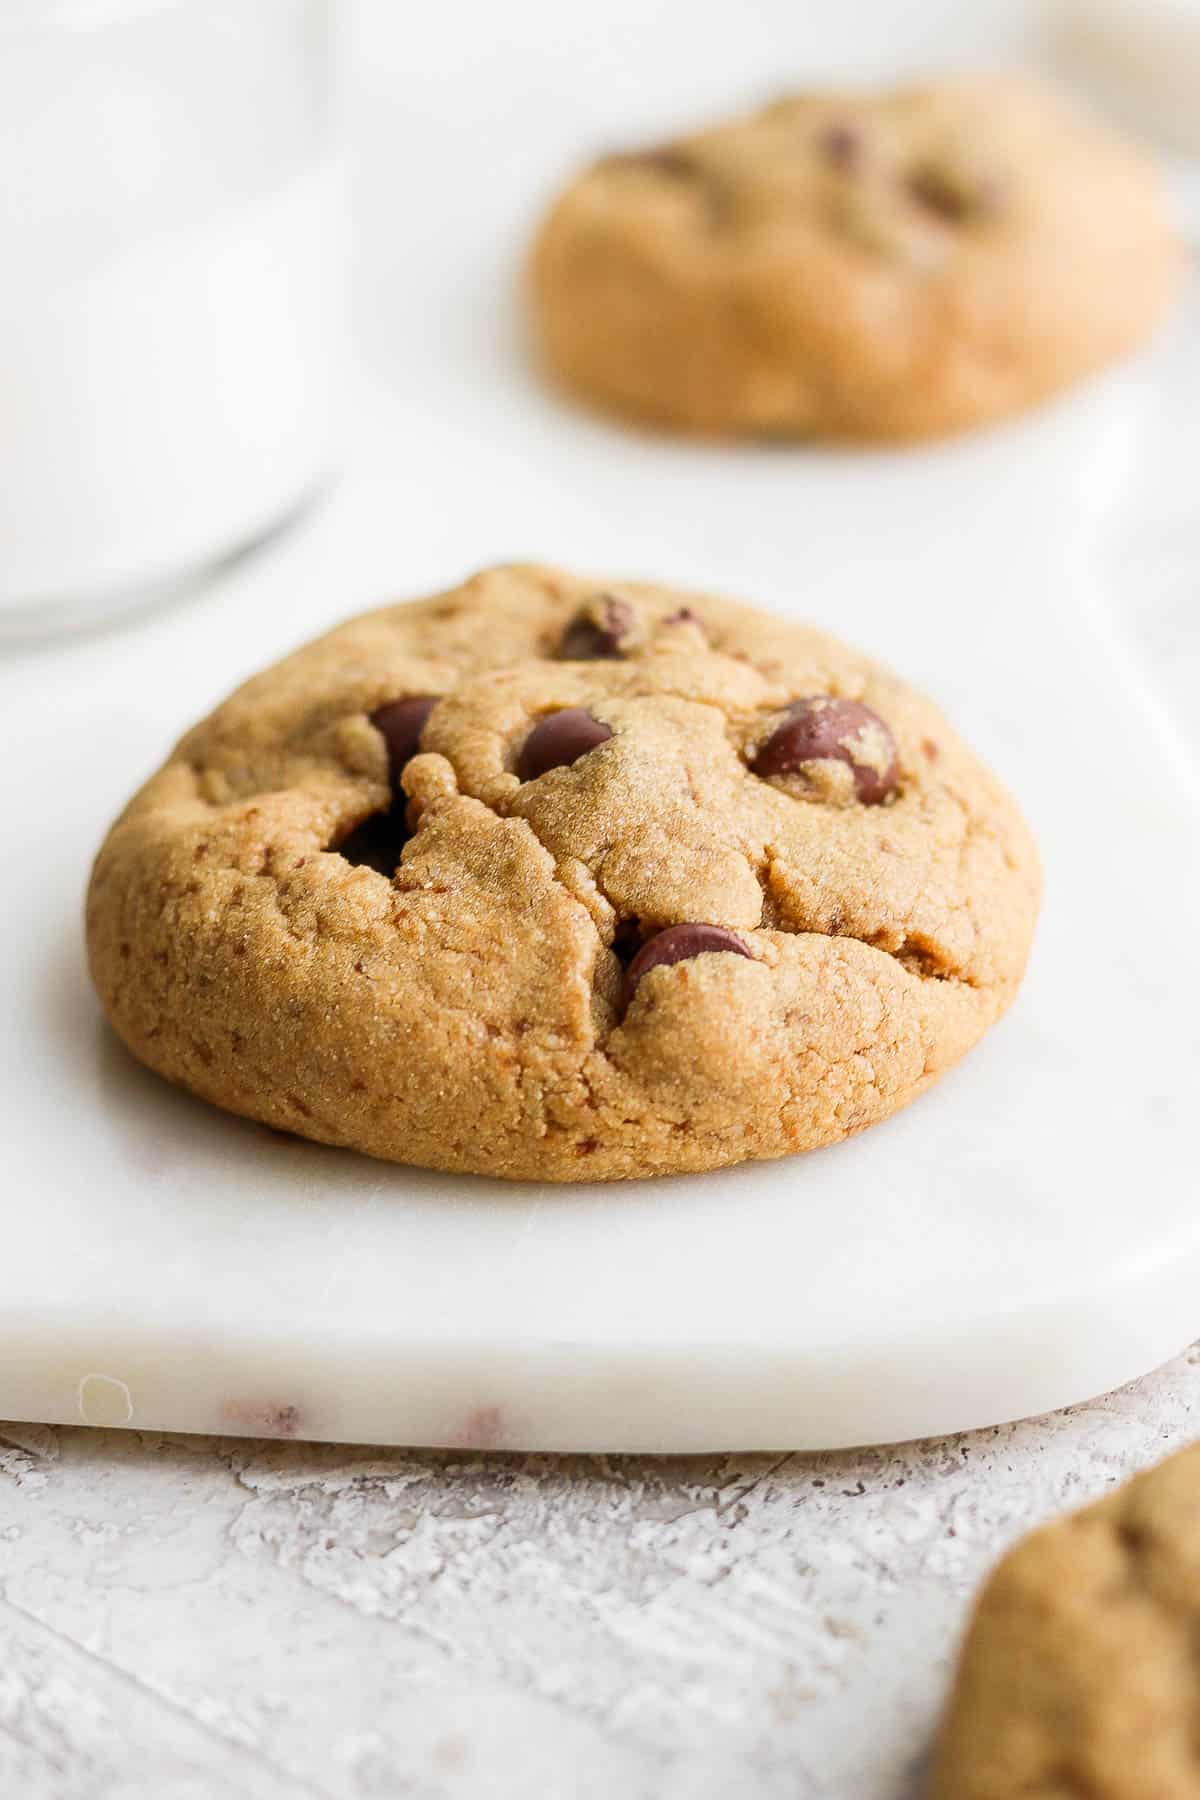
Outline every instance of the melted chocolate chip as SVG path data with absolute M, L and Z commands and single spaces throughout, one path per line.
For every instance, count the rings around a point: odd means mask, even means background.
M 329 847 L 353 866 L 367 867 L 389 878 L 393 876 L 399 864 L 403 846 L 408 836 L 402 802 L 390 810 L 373 814 L 356 827 L 343 839 Z
M 575 661 L 620 658 L 636 632 L 637 620 L 634 608 L 630 602 L 616 595 L 606 594 L 580 609 L 566 626 L 558 651 L 560 659 Z
M 597 720 L 585 708 L 573 707 L 560 710 L 545 716 L 536 724 L 522 746 L 517 763 L 517 773 L 522 782 L 532 781 L 554 768 L 569 765 L 613 736 L 611 728 Z
M 918 167 L 910 173 L 906 183 L 909 194 L 917 203 L 947 222 L 958 223 L 964 218 L 968 210 L 967 200 L 960 186 L 948 178 L 944 172 L 934 166 Z
M 438 696 L 421 696 L 400 699 L 385 703 L 370 715 L 371 721 L 384 737 L 387 746 L 390 775 L 393 787 L 398 787 L 400 775 L 405 765 L 418 752 L 421 732 L 437 702 Z
M 693 154 L 677 146 L 665 145 L 644 153 L 642 160 L 656 172 L 677 179 L 689 179 L 700 173 L 700 166 Z
M 794 702 L 782 724 L 759 746 L 751 765 L 755 773 L 766 776 L 802 773 L 806 765 L 823 761 L 840 761 L 851 767 L 857 799 L 865 804 L 879 804 L 891 797 L 899 786 L 895 743 L 889 728 L 875 712 L 856 701 L 826 697 L 814 697 Z
M 706 953 L 727 952 L 750 958 L 751 952 L 741 939 L 727 929 L 704 923 L 681 923 L 662 930 L 644 944 L 633 959 L 626 972 L 624 984 L 625 1001 L 627 1006 L 642 978 L 651 968 L 668 965 Z
M 635 916 L 629 916 L 618 920 L 615 926 L 613 940 L 611 948 L 621 964 L 623 970 L 627 968 L 642 946 L 643 941 L 639 919 Z
M 908 174 L 906 185 L 910 198 L 948 224 L 959 224 L 996 213 L 1002 206 L 1005 196 L 1005 182 L 997 175 L 976 173 L 932 163 L 919 166 Z
M 817 147 L 829 165 L 842 172 L 850 172 L 861 165 L 865 144 L 862 131 L 847 122 L 833 122 L 825 127 L 818 136 Z

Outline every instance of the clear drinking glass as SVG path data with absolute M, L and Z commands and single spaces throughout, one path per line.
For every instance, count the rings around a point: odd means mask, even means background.
M 0 0 L 0 634 L 50 631 L 142 603 L 269 531 L 315 490 L 329 469 L 340 330 L 339 182 L 332 116 L 331 0 Z

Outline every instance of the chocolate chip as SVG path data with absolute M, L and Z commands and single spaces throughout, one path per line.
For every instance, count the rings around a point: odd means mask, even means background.
M 726 224 L 736 211 L 736 196 L 727 178 L 687 149 L 677 145 L 666 145 L 641 151 L 613 154 L 601 159 L 594 167 L 601 171 L 628 171 L 659 175 L 683 192 L 689 190 L 702 203 L 707 223 L 714 228 Z
M 633 959 L 626 972 L 624 984 L 625 1001 L 628 1005 L 642 977 L 653 967 L 665 966 L 706 953 L 727 952 L 750 958 L 751 952 L 742 940 L 724 928 L 708 924 L 688 922 L 668 927 L 648 940 Z
M 835 122 L 826 126 L 818 136 L 817 146 L 824 159 L 834 168 L 843 172 L 850 172 L 862 163 L 865 144 L 862 132 L 854 126 L 845 122 Z
M 578 610 L 565 629 L 558 651 L 560 659 L 575 661 L 619 658 L 630 645 L 636 633 L 637 619 L 634 607 L 627 599 L 606 593 Z
M 370 715 L 372 724 L 383 734 L 387 746 L 390 776 L 394 787 L 398 786 L 400 775 L 405 765 L 418 752 L 421 732 L 437 702 L 438 696 L 421 696 L 400 699 L 385 703 Z
M 662 619 L 663 626 L 671 626 L 685 624 L 693 624 L 703 629 L 702 622 L 698 614 L 691 607 L 684 605 Z
M 532 781 L 554 768 L 569 765 L 613 736 L 611 728 L 597 720 L 585 708 L 573 707 L 560 710 L 545 716 L 534 727 L 522 746 L 517 763 L 517 772 L 522 782 Z
M 838 760 L 851 767 L 857 799 L 865 804 L 878 804 L 888 799 L 898 788 L 898 774 L 895 743 L 889 728 L 875 712 L 857 701 L 818 696 L 794 702 L 782 724 L 760 745 L 752 761 L 753 771 L 761 776 L 802 773 L 809 764 Z

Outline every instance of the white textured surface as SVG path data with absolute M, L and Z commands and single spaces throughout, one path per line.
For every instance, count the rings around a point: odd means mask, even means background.
M 885 1451 L 664 1460 L 418 1454 L 11 1425 L 0 1432 L 0 1793 L 45 1800 L 772 1800 L 909 1800 L 969 1588 L 1013 1535 L 1195 1436 L 1200 1369 L 1186 1357 L 1111 1398 L 1033 1423 Z M 782 536 L 773 591 L 797 590 L 811 615 L 859 635 L 856 590 L 816 580 L 823 545 L 865 535 L 828 489 L 800 498 L 792 458 L 763 458 L 755 529 L 722 508 L 720 470 L 708 458 L 620 439 L 628 474 L 579 493 L 555 480 L 564 444 L 616 445 L 609 433 L 532 398 L 507 330 L 487 302 L 545 166 L 543 151 L 514 149 L 513 119 L 548 116 L 559 155 L 765 85 L 820 60 L 891 59 L 887 33 L 868 34 L 860 10 L 759 3 L 743 9 L 735 35 L 722 8 L 613 5 L 580 16 L 577 41 L 525 42 L 530 4 L 477 12 L 443 6 L 424 18 L 416 49 L 410 8 L 372 8 L 357 60 L 363 140 L 377 175 L 362 191 L 376 301 L 364 322 L 375 404 L 360 417 L 350 475 L 330 509 L 190 606 L 114 638 L 127 684 L 111 687 L 100 647 L 85 642 L 14 662 L 19 682 L 51 695 L 92 671 L 89 725 L 104 743 L 111 793 L 95 799 L 75 861 L 65 855 L 55 804 L 89 751 L 64 718 L 60 752 L 21 816 L 22 850 L 79 873 L 104 811 L 158 754 L 178 717 L 215 701 L 230 679 L 343 611 L 492 556 L 533 549 L 599 569 L 617 564 L 748 591 L 747 545 Z M 1122 576 L 1108 630 L 1128 668 L 1139 654 L 1194 733 L 1195 401 L 1200 360 L 1186 344 L 1138 513 L 1122 531 Z M 470 63 L 489 221 L 479 228 L 479 178 L 460 156 L 439 172 L 439 202 L 396 215 L 393 187 L 439 162 L 399 154 L 397 100 L 419 50 L 425 79 L 405 99 L 417 122 L 452 129 L 452 89 Z M 972 483 L 972 449 L 943 463 L 939 505 L 911 517 L 897 503 L 873 516 L 878 584 L 891 583 L 902 556 L 937 570 L 941 523 Z M 1005 755 L 1004 711 L 978 703 L 979 631 L 967 595 L 941 622 L 942 653 L 968 686 L 957 707 L 993 755 Z M 71 924 L 38 990 L 83 1058 L 96 1055 Z M 467 271 L 441 308 L 434 368 L 410 271 L 437 256 Z M 877 646 L 918 676 L 931 639 L 897 606 Z M 127 1404 L 103 1367 L 78 1367 L 87 1417 L 125 1419 Z M 495 452 L 517 397 L 535 407 L 516 453 Z M 937 48 L 984 11 L 935 5 Z M 493 76 L 499 52 L 523 56 L 523 88 Z M 170 1171 L 161 1167 L 147 1209 L 171 1205 Z M 844 41 L 827 55 L 810 37 L 818 18 Z M 1094 852 L 1101 876 L 1122 854 L 1106 836 Z M 919 7 L 879 8 L 909 35 Z M 6 1148 L 30 1125 L 7 1113 Z
M 0 1792 L 33 1800 L 301 1800 L 734 1800 L 911 1800 L 970 1588 L 1012 1537 L 1062 1507 L 1079 1504 L 1195 1434 L 1200 1351 L 1108 1399 L 1050 1419 L 888 1451 L 739 1458 L 650 1459 L 424 1454 L 0 1425 Z

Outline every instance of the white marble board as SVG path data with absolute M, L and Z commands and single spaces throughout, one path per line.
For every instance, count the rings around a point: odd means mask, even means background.
M 0 1263 L 0 1417 L 395 1443 L 567 1450 L 786 1449 L 887 1441 L 1023 1416 L 1104 1390 L 1161 1362 L 1200 1332 L 1195 1123 L 1200 1101 L 1197 748 L 1168 659 L 1141 628 L 1135 554 L 1139 476 L 1170 416 L 1177 463 L 1193 467 L 1200 349 L 1194 311 L 1149 361 L 1021 424 L 967 441 L 900 455 L 710 449 L 631 436 L 563 407 L 532 384 L 509 321 L 484 312 L 475 287 L 435 265 L 381 295 L 361 329 L 366 353 L 349 466 L 337 490 L 297 530 L 186 604 L 105 635 L 11 655 L 0 669 L 6 868 L 0 959 L 4 1245 Z M 107 821 L 181 728 L 245 673 L 336 617 L 397 591 L 416 593 L 507 555 L 536 555 L 601 573 L 650 576 L 728 591 L 844 633 L 932 692 L 1021 797 L 1045 852 L 1046 903 L 1027 983 L 1012 1013 L 954 1074 L 897 1119 L 826 1153 L 716 1175 L 611 1188 L 516 1188 L 395 1168 L 277 1137 L 178 1094 L 133 1064 L 103 1028 L 82 968 L 78 913 L 89 859 Z M 494 257 L 516 227 L 498 202 Z

